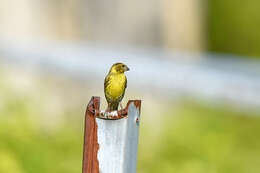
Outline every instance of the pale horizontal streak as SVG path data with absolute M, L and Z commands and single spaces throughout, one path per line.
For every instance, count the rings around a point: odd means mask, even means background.
M 171 53 L 158 49 L 137 49 L 120 46 L 112 46 L 108 47 L 104 46 L 96 46 L 89 44 L 56 42 L 46 43 L 15 43 L 2 41 L 0 44 L 0 61 L 10 64 L 17 64 L 22 67 L 30 67 L 36 70 L 43 70 L 49 73 L 59 74 L 60 71 L 63 74 L 75 76 L 83 80 L 87 80 L 92 79 L 93 84 L 103 85 L 103 80 L 107 70 L 115 62 L 124 62 L 129 66 L 131 71 L 127 73 L 128 79 L 128 87 L 138 88 L 141 92 L 148 93 L 153 93 L 154 95 L 175 96 L 182 95 L 219 102 L 224 102 L 245 107 L 259 108 L 260 104 L 260 61 L 254 60 L 245 60 L 225 55 L 196 54 L 180 53 Z

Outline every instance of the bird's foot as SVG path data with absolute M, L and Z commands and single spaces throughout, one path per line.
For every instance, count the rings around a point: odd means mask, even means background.
M 108 106 L 105 111 L 106 112 L 110 112 L 110 110 Z

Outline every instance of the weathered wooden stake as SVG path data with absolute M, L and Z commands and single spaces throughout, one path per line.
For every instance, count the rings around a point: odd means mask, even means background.
M 125 109 L 108 113 L 100 111 L 100 97 L 92 97 L 87 107 L 85 118 L 84 143 L 83 160 L 82 173 L 136 173 L 136 165 L 138 144 L 139 128 L 141 100 L 129 100 Z

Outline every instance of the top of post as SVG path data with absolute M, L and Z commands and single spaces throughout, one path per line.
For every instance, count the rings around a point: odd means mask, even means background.
M 110 112 L 102 111 L 100 109 L 100 97 L 96 96 L 92 96 L 91 101 L 90 101 L 88 106 L 88 110 L 93 113 L 94 116 L 98 118 L 111 120 L 115 120 L 123 118 L 126 118 L 128 115 L 128 108 L 131 103 L 133 103 L 137 110 L 140 112 L 141 106 L 141 100 L 129 100 L 125 108 L 120 110 Z

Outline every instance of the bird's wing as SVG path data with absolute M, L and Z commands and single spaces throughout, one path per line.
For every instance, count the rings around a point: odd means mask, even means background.
M 110 81 L 111 75 L 107 75 L 104 82 L 104 89 L 106 89 L 109 84 L 111 80 Z

